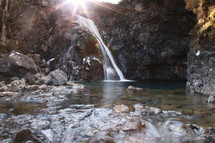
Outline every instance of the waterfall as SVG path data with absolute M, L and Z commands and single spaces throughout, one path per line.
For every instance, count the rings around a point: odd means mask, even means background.
M 104 70 L 105 80 L 115 80 L 116 74 L 117 74 L 120 80 L 126 80 L 123 74 L 119 68 L 116 64 L 116 63 L 109 49 L 104 43 L 98 29 L 97 28 L 93 21 L 87 18 L 81 16 L 77 16 L 77 21 L 80 25 L 81 26 L 86 27 L 95 37 L 100 46 L 102 54 L 103 54 L 104 62 L 103 66 Z

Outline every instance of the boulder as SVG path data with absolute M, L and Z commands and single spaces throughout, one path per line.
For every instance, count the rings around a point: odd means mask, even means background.
M 38 71 L 37 67 L 35 63 L 32 59 L 25 55 L 14 51 L 10 53 L 8 57 L 3 60 L 3 61 L 0 65 L 0 73 L 5 74 L 3 75 L 15 76 L 24 77 L 30 74 L 34 74 L 38 72 Z
M 51 83 L 54 85 L 62 85 L 67 83 L 68 79 L 67 78 L 67 74 L 61 70 L 57 69 L 57 70 L 51 72 L 48 76 L 51 77 Z

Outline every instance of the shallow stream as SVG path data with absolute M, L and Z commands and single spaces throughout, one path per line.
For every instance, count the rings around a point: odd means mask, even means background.
M 110 108 L 116 105 L 124 104 L 130 107 L 130 111 L 134 105 L 139 103 L 147 106 L 159 108 L 163 110 L 169 110 L 182 112 L 182 113 L 187 115 L 191 115 L 191 118 L 185 122 L 189 123 L 193 123 L 205 127 L 211 126 L 215 126 L 214 117 L 215 119 L 215 105 L 206 103 L 208 97 L 201 95 L 188 93 L 185 89 L 186 83 L 184 82 L 155 81 L 145 81 L 143 82 L 94 82 L 84 83 L 86 86 L 86 88 L 82 90 L 78 90 L 78 91 L 68 95 L 68 100 L 62 103 L 62 108 L 66 108 L 73 104 L 93 104 L 97 107 L 105 107 Z M 127 86 L 132 85 L 136 87 L 143 88 L 143 91 L 138 91 L 131 93 L 127 91 Z
M 205 135 L 215 136 L 214 131 L 215 124 L 214 120 L 215 116 L 215 105 L 206 103 L 207 97 L 202 95 L 188 93 L 185 89 L 185 82 L 150 81 L 145 81 L 141 82 L 96 82 L 80 83 L 85 85 L 85 88 L 77 88 L 70 86 L 63 86 L 55 87 L 47 93 L 39 94 L 34 95 L 30 93 L 22 96 L 15 102 L 0 102 L 0 142 L 7 143 L 20 129 L 27 128 L 43 132 L 53 143 L 88 142 L 89 138 L 90 140 L 101 136 L 94 136 L 98 133 L 107 132 L 111 133 L 111 137 L 119 143 L 131 142 L 135 142 L 135 138 L 142 138 L 136 143 L 150 142 L 161 143 L 172 142 L 177 143 L 185 141 L 209 140 Z M 135 87 L 142 88 L 142 90 L 130 92 L 126 89 L 131 85 Z M 127 106 L 129 107 L 130 112 L 123 112 L 117 113 L 116 109 L 119 110 L 126 110 Z M 10 126 L 15 124 L 17 126 Z

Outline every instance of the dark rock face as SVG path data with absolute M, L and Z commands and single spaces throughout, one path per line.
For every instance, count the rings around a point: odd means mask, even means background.
M 0 73 L 2 73 L 6 75 L 17 76 L 24 77 L 28 75 L 29 74 L 34 74 L 38 72 L 37 66 L 36 65 L 34 61 L 30 58 L 29 57 L 17 52 L 12 52 L 0 65 Z
M 71 34 L 72 40 L 72 42 L 70 47 L 65 47 L 63 53 L 62 51 L 61 57 L 59 63 L 61 69 L 65 71 L 69 76 L 70 74 L 70 80 L 93 81 L 103 80 L 104 76 L 102 61 L 101 51 L 96 46 L 96 40 L 90 32 L 84 29 L 84 27 L 75 26 L 72 30 L 72 36 Z
M 190 50 L 188 56 L 188 76 L 187 89 L 191 91 L 191 92 L 195 92 L 205 94 L 210 94 L 214 95 L 215 91 L 215 83 L 214 85 L 215 79 L 215 52 L 214 54 L 215 46 L 215 41 L 214 43 L 215 38 L 214 29 L 215 31 L 214 20 L 214 16 L 215 8 L 214 10 L 215 1 L 193 0 L 195 1 L 187 0 L 186 0 L 187 6 L 186 4 L 186 8 L 193 11 L 197 16 L 197 20 L 198 22 L 191 34 L 192 38 L 190 46 Z
M 0 43 L 1 48 L 0 53 L 6 53 L 14 49 L 27 55 L 29 55 L 37 61 L 38 67 L 46 74 L 59 68 L 69 75 L 71 80 L 88 81 L 94 81 L 103 79 L 103 68 L 101 62 L 101 57 L 98 52 L 101 51 L 96 48 L 94 39 L 95 40 L 91 34 L 85 30 L 77 26 L 74 27 L 73 20 L 74 22 L 74 16 L 72 13 L 74 7 L 71 5 L 62 5 L 63 1 L 59 0 L 50 1 L 44 0 L 35 1 L 31 0 L 27 1 L 18 1 L 15 3 L 9 3 L 9 7 L 13 8 L 15 10 L 8 10 L 9 15 L 7 19 L 7 28 L 10 29 L 6 37 L 8 42 L 5 44 Z M 84 61 L 84 59 L 88 59 L 88 61 Z M 22 8 L 22 11 L 17 9 Z M 0 22 L 0 26 L 2 25 Z
M 188 42 L 186 38 L 190 30 L 194 26 L 193 13 L 185 10 L 184 0 L 176 0 L 173 2 L 169 0 L 145 0 L 141 1 L 135 0 L 130 1 L 124 0 L 118 5 L 105 4 L 110 8 L 108 9 L 95 4 L 89 3 L 88 8 L 90 18 L 94 20 L 100 30 L 104 40 L 110 48 L 117 64 L 125 75 L 126 79 L 135 79 L 139 80 L 146 79 L 160 79 L 173 80 L 186 79 L 186 57 L 188 50 Z M 9 3 L 8 14 L 6 18 L 6 36 L 6 43 L 0 43 L 0 53 L 7 53 L 13 49 L 27 55 L 37 55 L 37 62 L 42 71 L 48 73 L 44 68 L 43 61 L 47 62 L 51 59 L 55 59 L 48 65 L 49 72 L 59 68 L 69 75 L 71 80 L 88 81 L 103 80 L 103 71 L 100 50 L 96 49 L 94 38 L 90 33 L 74 24 L 75 15 L 82 14 L 81 6 L 76 13 L 73 13 L 74 7 L 70 5 L 59 5 L 63 0 L 56 0 L 52 1 L 44 0 L 35 1 L 31 0 L 19 0 L 14 3 Z M 1 6 L 4 10 L 6 0 L 4 0 Z M 2 30 L 4 24 L 0 22 L 0 29 Z M 83 60 L 89 59 L 90 63 Z M 0 19 L 3 15 L 1 10 Z
M 157 1 L 159 0 L 127 1 L 125 0 L 117 6 L 113 6 L 112 11 L 109 10 L 102 7 L 95 7 L 95 13 L 91 15 L 102 32 L 104 39 L 108 42 L 118 64 L 127 78 L 130 79 L 160 79 L 173 80 L 186 79 L 186 69 L 187 54 L 189 46 L 189 41 L 186 39 L 189 35 L 189 31 L 193 28 L 195 21 L 195 16 L 190 12 L 185 9 L 185 4 L 183 0 L 179 0 L 173 1 L 165 0 Z

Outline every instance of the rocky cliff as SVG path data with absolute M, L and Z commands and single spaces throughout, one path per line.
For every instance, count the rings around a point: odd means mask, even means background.
M 195 24 L 195 15 L 191 12 L 185 9 L 185 4 L 183 0 L 131 0 L 133 1 L 125 0 L 118 5 L 96 3 L 88 3 L 87 7 L 88 11 L 87 16 L 95 21 L 106 43 L 110 48 L 118 65 L 125 75 L 127 79 L 133 79 L 137 80 L 150 79 L 181 80 L 186 80 L 187 66 L 187 54 L 189 47 L 189 33 Z M 74 5 L 62 5 L 63 0 L 51 0 L 53 1 L 41 0 L 36 1 L 30 0 L 19 0 L 15 2 L 10 0 L 3 0 L 0 4 L 1 8 L 0 13 L 1 23 L 0 21 L 1 37 L 0 49 L 1 55 L 1 61 L 10 51 L 15 50 L 31 57 L 39 67 L 41 71 L 48 74 L 51 71 L 60 68 L 69 75 L 71 80 L 102 80 L 103 78 L 100 53 L 91 49 L 96 49 L 96 45 L 95 40 L 89 32 L 74 23 L 76 14 L 86 15 L 81 7 L 74 13 Z M 85 59 L 96 59 L 92 63 L 90 68 Z
M 197 23 L 194 29 L 192 30 L 191 35 L 192 38 L 190 44 L 190 48 L 188 56 L 188 78 L 187 87 L 190 91 L 199 93 L 208 94 L 214 94 L 215 92 L 215 83 L 214 85 L 215 79 L 215 51 L 214 53 L 215 47 L 215 32 L 214 34 L 215 26 L 215 1 L 213 0 L 186 0 L 186 8 L 194 12 L 197 16 Z
M 131 0 L 133 1 L 124 0 L 117 6 L 113 6 L 106 4 L 100 5 L 96 5 L 92 12 L 91 10 L 90 16 L 96 23 L 101 30 L 104 38 L 114 54 L 123 72 L 128 79 L 133 79 L 137 80 L 150 79 L 179 80 L 186 80 L 187 66 L 187 53 L 189 49 L 189 33 L 195 24 L 195 15 L 185 9 L 185 4 L 183 0 L 173 0 L 175 1 L 167 0 Z

